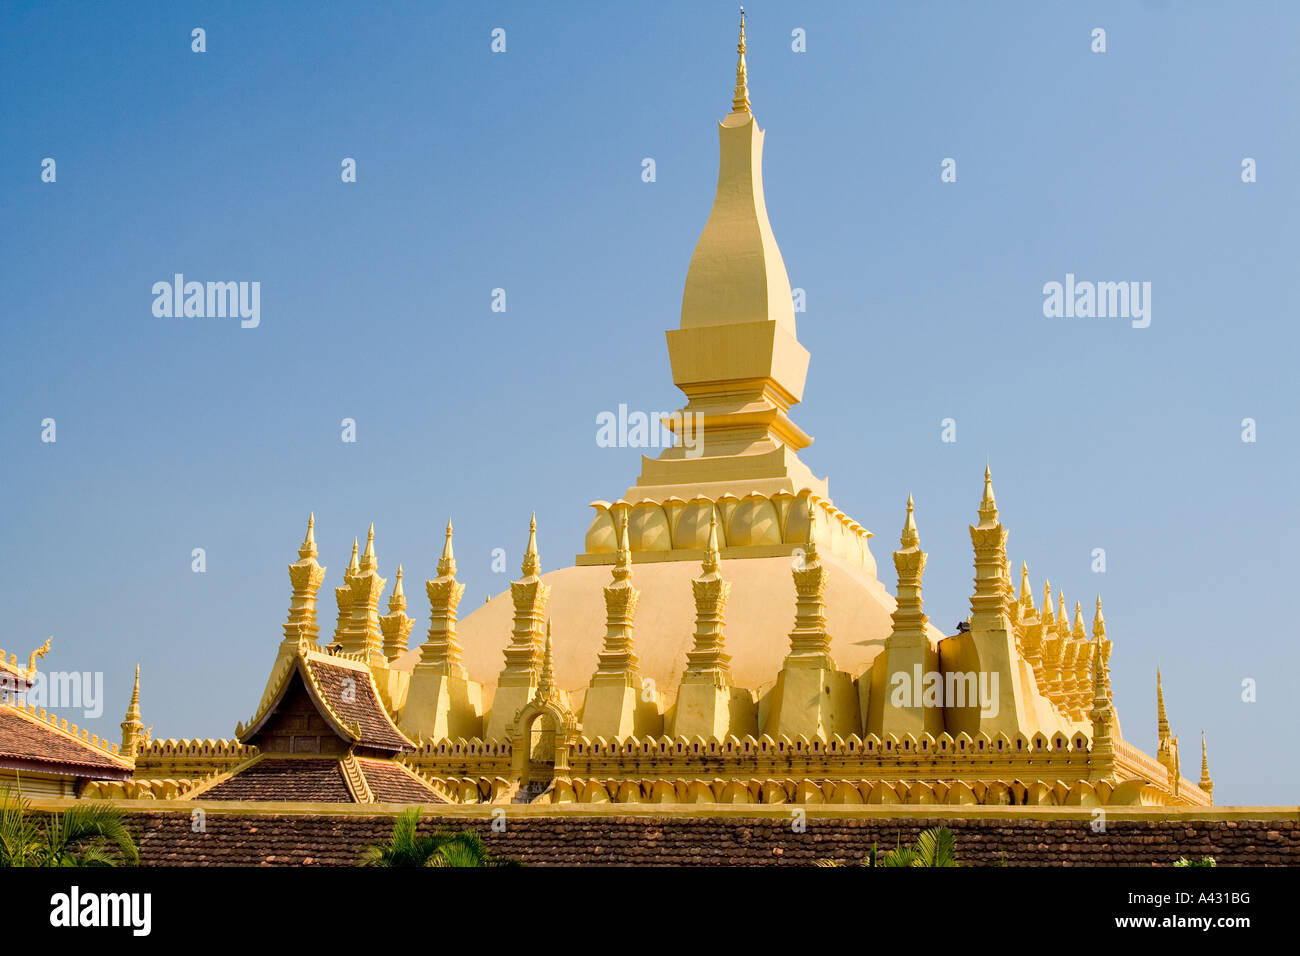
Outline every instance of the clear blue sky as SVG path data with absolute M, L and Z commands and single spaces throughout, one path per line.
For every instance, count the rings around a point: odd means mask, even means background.
M 160 736 L 225 736 L 256 707 L 290 595 L 286 571 L 312 509 L 328 577 L 321 604 L 326 630 L 352 539 L 374 521 L 382 574 L 405 563 L 418 642 L 428 624 L 421 580 L 433 574 L 445 519 L 454 516 L 466 611 L 508 586 L 536 507 L 544 568 L 566 566 L 581 549 L 592 499 L 617 497 L 639 472 L 639 450 L 596 447 L 598 411 L 677 408 L 662 331 L 677 325 L 686 265 L 713 198 L 718 121 L 730 107 L 736 22 L 734 3 L 500 4 L 8 4 L 0 8 L 0 338 L 3 647 L 24 654 L 53 633 L 51 668 L 106 671 L 110 694 L 97 731 L 115 738 L 135 662 L 142 660 L 144 717 Z M 989 458 L 1013 559 L 1089 607 L 1100 590 L 1114 643 L 1113 686 L 1126 737 L 1152 750 L 1157 663 L 1191 778 L 1206 728 L 1218 803 L 1300 802 L 1300 759 L 1295 752 L 1297 468 L 1295 263 L 1300 256 L 1300 127 L 1296 116 L 1300 7 L 1286 3 L 748 4 L 751 98 L 765 130 L 767 207 L 794 286 L 808 290 L 798 334 L 813 355 L 807 390 L 793 418 L 817 439 L 802 455 L 844 509 L 876 533 L 875 554 L 886 580 L 908 492 L 914 493 L 927 566 L 926 610 L 945 629 L 967 613 L 972 574 L 969 534 Z M 1066 276 L 1152 282 L 1152 325 L 1044 318 L 1042 285 Z M 262 323 L 153 317 L 151 285 L 179 271 L 194 279 L 260 281 Z M 491 573 L 492 548 L 508 549 L 509 574 Z M 357 159 L 358 183 L 340 183 L 342 158 Z M 340 442 L 341 418 L 358 421 L 358 443 Z M 1241 183 L 1242 158 L 1257 159 L 1258 183 Z M 958 420 L 958 442 L 940 442 L 942 418 Z M 958 182 L 939 182 L 944 157 L 957 159 Z M 1092 28 L 1107 29 L 1107 53 L 1090 52 Z M 193 27 L 207 29 L 207 53 L 190 52 Z M 57 183 L 40 182 L 42 158 L 57 160 Z M 507 289 L 507 313 L 489 311 L 494 287 Z M 1258 421 L 1258 442 L 1241 442 L 1242 418 Z M 1107 549 L 1107 573 L 1090 570 L 1092 548 Z M 507 30 L 507 53 L 490 52 L 494 27 Z M 45 417 L 57 420 L 57 443 L 39 441 Z M 207 573 L 190 572 L 194 547 L 206 549 Z M 656 159 L 657 182 L 641 182 L 642 158 Z M 1241 702 L 1245 678 L 1258 681 L 1258 702 Z M 791 52 L 792 29 L 806 30 L 807 52 Z

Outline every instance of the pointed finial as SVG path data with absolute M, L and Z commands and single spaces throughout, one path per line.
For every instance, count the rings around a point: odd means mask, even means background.
M 901 548 L 905 550 L 919 547 L 919 535 L 914 516 L 914 505 L 913 496 L 909 494 L 906 509 L 906 516 L 900 539 Z
M 522 565 L 522 572 L 524 577 L 531 577 L 540 573 L 540 561 L 537 548 L 536 522 L 535 513 L 533 511 L 530 521 L 530 529 L 528 543 Z
M 1213 787 L 1213 783 L 1209 773 L 1206 740 L 1205 732 L 1202 729 L 1202 757 L 1201 778 L 1199 784 L 1200 788 L 1208 793 L 1212 793 Z
M 537 690 L 539 696 L 544 697 L 549 696 L 554 690 L 554 675 L 551 630 L 551 623 L 548 616 L 541 672 Z
M 625 509 L 621 517 L 615 563 L 612 573 L 613 577 L 617 582 L 627 580 L 632 575 L 632 564 L 628 530 L 629 522 L 629 515 Z
M 804 551 L 804 565 L 807 566 L 818 561 L 815 537 L 816 527 L 816 509 L 811 497 L 808 501 L 808 523 Z
M 1086 640 L 1086 632 L 1080 602 L 1076 602 L 1072 632 L 1073 637 L 1078 640 Z
M 1168 739 L 1170 732 L 1170 727 L 1167 716 L 1163 694 L 1161 670 L 1157 667 L 1157 687 L 1158 709 L 1158 736 L 1161 741 Z
M 354 543 L 352 551 L 351 558 L 348 568 L 348 571 L 355 574 L 359 569 L 358 559 L 359 543 L 357 538 L 354 538 Z
M 1034 601 L 1028 575 L 1027 562 L 1022 562 L 1022 578 L 1020 588 L 1020 600 L 1023 606 L 1030 611 L 1034 610 Z
M 133 690 L 128 710 L 128 716 L 133 716 L 137 718 L 140 716 L 139 702 L 140 700 L 139 692 L 140 688 L 139 682 L 140 676 L 140 666 L 138 662 L 135 671 Z
M 1097 597 L 1095 616 L 1092 627 L 1092 632 L 1095 637 L 1104 638 L 1106 633 L 1104 617 L 1102 611 L 1102 604 L 1100 596 Z
M 997 522 L 998 513 L 992 485 L 990 468 L 987 464 L 984 479 L 984 490 L 978 513 L 982 524 L 992 524 Z
M 1042 615 L 1044 622 L 1049 622 L 1053 616 L 1053 607 L 1050 580 L 1045 579 L 1044 584 L 1043 611 Z
M 314 535 L 314 512 L 309 514 L 309 520 L 306 535 L 298 551 L 300 558 L 305 559 L 318 557 L 318 553 Z
M 450 517 L 446 525 L 444 547 L 437 568 L 438 574 L 443 577 L 454 576 L 456 572 L 456 566 L 453 549 L 453 531 L 452 522 Z
M 389 612 L 394 613 L 400 610 L 404 610 L 406 606 L 406 602 L 403 584 L 403 570 L 400 564 L 397 569 L 395 585 L 389 600 Z
M 1057 623 L 1059 627 L 1068 628 L 1069 624 L 1065 600 L 1063 590 L 1059 590 L 1058 595 Z
M 706 549 L 702 564 L 704 574 L 715 573 L 719 570 L 720 556 L 716 518 L 716 510 L 711 510 L 709 530 Z
M 367 544 L 362 555 L 361 566 L 363 570 L 375 570 L 377 567 L 377 561 L 374 548 L 374 527 L 373 522 L 369 525 Z
M 740 9 L 740 27 L 739 40 L 737 48 L 738 56 L 736 75 L 736 84 L 733 96 L 733 113 L 751 113 L 747 82 L 747 69 L 745 57 L 746 50 L 745 33 L 745 17 L 743 7 Z

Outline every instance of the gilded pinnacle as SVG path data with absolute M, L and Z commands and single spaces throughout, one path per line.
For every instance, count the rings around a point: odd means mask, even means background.
M 736 73 L 736 84 L 733 96 L 733 113 L 751 113 L 747 82 L 747 69 L 745 57 L 746 48 L 744 27 L 745 19 L 743 6 L 741 10 L 739 40 L 737 48 L 738 58 Z
M 1096 604 L 1096 610 L 1094 620 L 1092 627 L 1092 632 L 1095 637 L 1103 638 L 1106 635 L 1105 622 L 1102 611 L 1102 605 L 1100 596 L 1098 596 Z
M 361 566 L 362 570 L 372 571 L 377 569 L 377 561 L 374 548 L 374 526 L 372 521 L 369 528 L 367 543 L 366 547 L 362 555 Z
M 444 547 L 437 568 L 439 576 L 447 577 L 456 575 L 456 566 L 453 549 L 453 529 L 450 517 L 446 526 Z
M 715 573 L 719 570 L 720 555 L 716 519 L 716 511 L 711 511 L 709 530 L 706 549 L 702 563 L 702 567 L 705 574 Z
M 140 717 L 140 712 L 139 701 L 140 703 L 139 690 L 140 666 L 138 662 L 135 671 L 133 690 L 127 714 L 128 719 L 134 719 L 138 720 Z
M 978 514 L 981 520 L 981 525 L 989 525 L 996 524 L 998 519 L 998 512 L 992 485 L 990 468 L 986 465 L 984 480 L 984 490 Z
M 537 546 L 536 524 L 535 511 L 530 520 L 530 529 L 528 542 L 521 569 L 525 578 L 538 575 L 541 569 Z
M 309 520 L 306 535 L 303 542 L 298 551 L 300 558 L 304 559 L 315 558 L 319 555 L 314 537 L 314 511 L 309 516 Z
M 815 507 L 811 499 L 808 500 L 808 529 L 806 537 L 804 561 L 805 565 L 816 562 L 818 559 L 815 540 L 815 532 L 816 516 Z
M 631 577 L 632 571 L 631 552 L 628 533 L 629 517 L 625 510 L 620 524 L 617 550 L 615 563 L 612 574 L 615 581 L 625 581 Z
M 913 497 L 909 494 L 906 509 L 906 516 L 900 539 L 900 544 L 904 550 L 919 547 L 919 535 L 914 516 L 914 504 Z
M 1020 599 L 1023 605 L 1026 609 L 1031 611 L 1035 609 L 1033 597 L 1028 575 L 1027 562 L 1022 562 L 1022 577 L 1020 591 Z
M 1072 635 L 1075 639 L 1082 640 L 1086 640 L 1086 631 L 1080 602 L 1076 602 L 1073 625 Z
M 1159 739 L 1163 741 L 1169 737 L 1170 733 L 1170 727 L 1167 716 L 1163 694 L 1162 679 L 1159 667 L 1157 673 L 1158 733 Z
M 348 573 L 355 573 L 359 570 L 358 559 L 359 543 L 357 538 L 354 538 L 354 543 L 350 562 L 347 569 Z
M 406 606 L 406 602 L 403 585 L 403 571 L 400 563 L 397 569 L 395 585 L 389 601 L 389 612 L 393 613 L 404 610 Z
M 537 687 L 538 696 L 545 698 L 554 691 L 554 674 L 551 633 L 551 623 L 548 617 L 543 656 L 542 668 Z

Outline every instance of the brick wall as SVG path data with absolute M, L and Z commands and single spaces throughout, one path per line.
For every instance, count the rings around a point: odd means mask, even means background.
M 1219 865 L 1300 865 L 1300 826 L 1295 819 L 1150 819 L 1109 821 L 1106 833 L 1093 833 L 1088 818 L 1027 819 L 809 816 L 805 833 L 793 833 L 789 816 L 700 815 L 687 816 L 539 815 L 509 816 L 505 833 L 492 833 L 486 816 L 429 817 L 423 827 L 472 828 L 481 834 L 494 854 L 534 865 L 804 865 L 823 859 L 857 862 L 875 841 L 882 850 L 913 840 L 922 829 L 941 823 L 954 831 L 959 861 L 973 865 L 1053 866 L 1066 865 L 1166 865 L 1181 857 L 1214 856 Z M 207 812 L 205 833 L 193 833 L 188 812 L 132 811 L 128 815 L 139 837 L 142 865 L 347 865 L 355 862 L 363 846 L 385 841 L 391 833 L 393 815 Z

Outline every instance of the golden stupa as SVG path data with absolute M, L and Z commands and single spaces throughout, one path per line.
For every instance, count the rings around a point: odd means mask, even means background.
M 912 500 L 907 502 L 889 590 L 878 578 L 868 530 L 833 505 L 827 487 L 798 457 L 812 439 L 789 418 L 803 394 L 810 353 L 798 342 L 789 280 L 766 213 L 761 170 L 763 136 L 749 105 L 743 17 L 732 109 L 719 125 L 720 164 L 716 197 L 686 274 L 680 326 L 666 334 L 674 381 L 687 398 L 681 417 L 702 425 L 702 443 L 689 455 L 681 444 L 643 462 L 640 478 L 617 499 L 594 501 L 595 517 L 574 565 L 543 573 L 534 519 L 518 581 L 459 622 L 463 585 L 457 582 L 450 522 L 436 574 L 424 583 L 431 614 L 426 638 L 413 648 L 401 568 L 384 615 L 373 528 L 335 587 L 338 615 L 331 641 L 320 642 L 315 599 L 325 578 L 310 527 L 290 574 L 293 592 L 284 634 L 256 717 L 230 741 L 129 740 L 141 721 L 124 724 L 123 751 L 137 755 L 133 780 L 94 785 L 106 795 L 215 796 L 255 765 L 292 777 L 293 760 L 318 764 L 322 747 L 337 756 L 352 800 L 378 799 L 355 769 L 397 777 L 388 760 L 447 802 L 805 803 L 1207 806 L 1213 791 L 1205 761 L 1200 784 L 1184 779 L 1161 699 L 1157 757 L 1142 753 L 1122 736 L 1109 688 L 1110 643 L 1099 597 L 1090 626 L 1045 584 L 1040 609 L 1023 566 L 1017 595 L 991 476 L 987 469 L 971 534 L 975 572 L 970 618 L 950 636 L 931 626 L 922 608 L 925 559 Z M 381 702 L 367 712 L 330 683 L 345 670 Z

